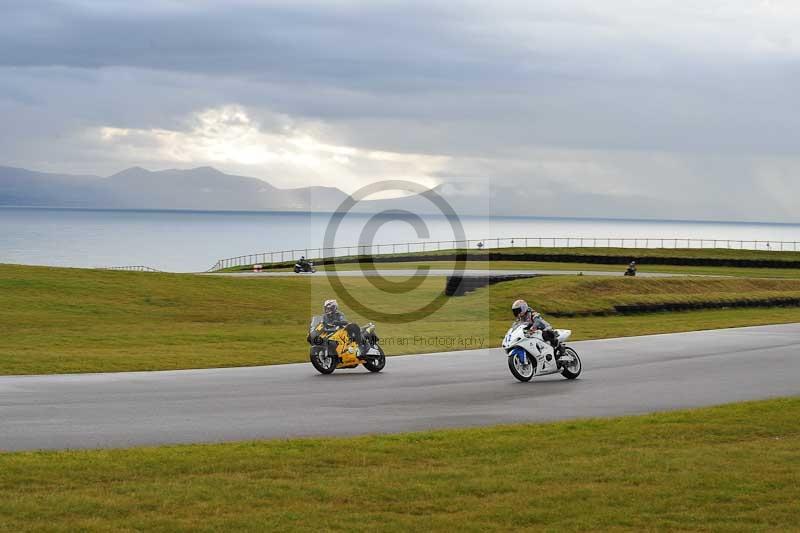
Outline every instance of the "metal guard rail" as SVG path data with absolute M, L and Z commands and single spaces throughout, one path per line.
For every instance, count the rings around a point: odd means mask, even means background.
M 503 238 L 432 241 L 422 241 L 398 243 L 342 246 L 329 248 L 315 247 L 248 254 L 219 260 L 207 272 L 212 272 L 234 267 L 261 264 L 283 263 L 297 260 L 301 256 L 314 260 L 336 257 L 389 255 L 462 249 L 491 249 L 521 247 L 581 248 L 590 247 L 612 248 L 721 249 L 773 251 L 800 251 L 800 242 L 794 241 L 710 239 L 613 238 L 561 237 L 509 237 Z

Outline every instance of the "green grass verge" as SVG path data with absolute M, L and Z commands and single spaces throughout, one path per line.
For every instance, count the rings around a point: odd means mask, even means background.
M 318 313 L 323 299 L 336 296 L 325 277 L 271 278 L 229 278 L 225 277 L 6 266 L 0 266 L 0 375 L 171 369 L 272 364 L 307 361 L 306 329 L 310 315 Z M 545 314 L 579 312 L 611 313 L 607 316 L 554 319 L 556 326 L 573 329 L 577 340 L 800 321 L 800 308 L 734 309 L 625 316 L 612 314 L 614 303 L 720 300 L 732 298 L 800 295 L 800 280 L 610 278 L 565 276 L 502 283 L 451 299 L 431 317 L 416 313 L 416 319 L 407 324 L 378 323 L 378 331 L 389 355 L 495 346 L 510 324 L 509 303 L 522 296 Z M 413 311 L 442 292 L 444 277 L 425 279 L 417 289 L 405 294 L 387 294 L 385 284 L 362 278 L 341 278 L 346 288 L 380 312 Z M 343 306 L 349 319 L 360 322 L 370 319 Z
M 631 283 L 631 278 L 583 277 L 576 276 L 565 278 L 557 276 L 549 276 L 534 281 L 522 280 L 507 283 L 503 290 L 510 290 L 529 297 L 542 312 L 555 315 L 614 314 L 616 305 L 637 304 L 724 302 L 740 299 L 763 300 L 779 297 L 800 297 L 800 280 L 741 279 L 711 278 L 706 279 L 688 278 L 637 278 Z
M 338 439 L 310 439 L 93 451 L 0 453 L 0 531 L 27 531 L 476 531 L 542 530 L 547 531 L 796 531 L 800 529 L 800 424 L 800 398 L 791 398 L 634 417 Z

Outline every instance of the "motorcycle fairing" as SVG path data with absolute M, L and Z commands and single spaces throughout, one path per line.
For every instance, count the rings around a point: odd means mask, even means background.
M 506 334 L 503 343 L 503 347 L 509 355 L 519 353 L 518 349 L 525 353 L 525 359 L 519 358 L 523 363 L 527 361 L 527 357 L 533 357 L 536 364 L 536 375 L 543 375 L 552 374 L 560 372 L 556 359 L 555 351 L 551 344 L 543 339 L 541 331 L 537 331 L 527 334 L 524 331 L 524 325 L 519 323 L 515 323 Z M 567 339 L 571 334 L 571 330 L 557 330 L 562 341 Z
M 348 332 L 347 328 L 339 328 L 333 331 L 326 330 L 323 315 L 317 315 L 312 318 L 310 326 L 310 333 L 309 338 L 317 337 L 324 341 L 334 341 L 337 355 L 340 361 L 339 368 L 352 368 L 359 365 L 361 361 L 358 357 L 359 345 L 356 339 L 351 338 Z

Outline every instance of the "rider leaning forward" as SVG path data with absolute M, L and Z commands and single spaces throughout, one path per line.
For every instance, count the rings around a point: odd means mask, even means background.
M 360 328 L 354 324 L 350 324 L 346 319 L 344 315 L 338 308 L 338 302 L 334 299 L 329 299 L 324 302 L 323 307 L 323 323 L 326 331 L 334 331 L 340 328 L 346 328 L 348 337 L 359 344 L 362 353 L 365 357 L 369 357 L 368 352 L 369 348 L 362 337 Z
M 526 329 L 531 333 L 537 330 L 541 330 L 543 339 L 551 344 L 556 349 L 559 344 L 557 333 L 548 322 L 543 319 L 540 314 L 531 308 L 525 300 L 519 299 L 512 304 L 512 311 L 516 320 L 519 322 L 527 324 Z

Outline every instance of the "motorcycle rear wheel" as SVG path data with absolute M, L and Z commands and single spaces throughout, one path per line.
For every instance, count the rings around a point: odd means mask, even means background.
M 386 357 L 384 352 L 382 348 L 378 345 L 374 346 L 377 348 L 381 356 L 365 360 L 363 364 L 364 367 L 371 372 L 380 372 L 385 367 L 386 361 Z
M 562 370 L 562 376 L 568 379 L 575 379 L 581 374 L 582 370 L 582 363 L 576 351 L 571 348 L 567 347 L 564 350 L 564 354 L 572 357 L 575 361 L 569 366 L 565 366 Z
M 311 348 L 310 353 L 310 360 L 315 369 L 322 374 L 332 374 L 336 368 L 338 363 L 336 355 L 326 355 L 324 347 L 318 347 L 316 346 Z

